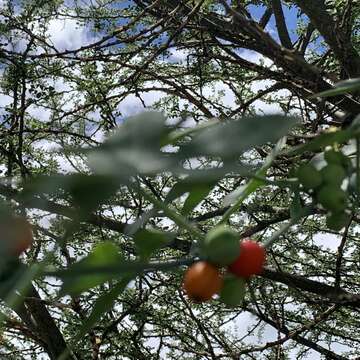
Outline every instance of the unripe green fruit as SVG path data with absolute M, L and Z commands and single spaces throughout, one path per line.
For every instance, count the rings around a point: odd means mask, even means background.
M 323 179 L 324 183 L 328 184 L 337 185 L 340 187 L 343 181 L 346 176 L 346 174 L 342 166 L 335 164 L 328 164 L 328 165 L 323 168 L 322 168 L 320 172 Z
M 229 227 L 225 225 L 221 225 L 209 231 L 204 240 L 201 247 L 202 253 L 206 256 L 207 260 L 215 264 L 224 266 L 229 264 L 236 260 L 240 252 L 239 235 L 235 232 Z
M 245 279 L 230 275 L 229 275 L 224 278 L 223 286 L 220 295 L 220 301 L 230 307 L 234 307 L 242 304 L 243 300 L 245 296 L 246 287 L 246 283 Z
M 297 171 L 297 176 L 299 180 L 299 182 L 303 185 L 305 189 L 312 189 L 317 187 L 321 185 L 322 182 L 322 178 L 320 173 L 319 172 L 313 165 L 309 164 L 304 164 L 299 167 Z
M 344 212 L 339 212 L 341 213 L 331 213 L 327 215 L 326 220 L 326 224 L 329 229 L 331 229 L 335 231 L 339 231 L 347 225 L 349 221 L 349 215 Z
M 344 160 L 344 156 L 342 152 L 332 149 L 330 150 L 326 150 L 324 153 L 324 157 L 327 163 L 329 164 L 333 164 L 342 165 Z
M 319 202 L 324 208 L 333 212 L 337 213 L 345 209 L 346 207 L 347 194 L 340 188 L 336 187 L 332 185 L 326 185 L 321 188 L 317 195 L 317 198 Z
M 345 166 L 348 164 L 348 160 L 349 160 L 342 152 L 334 150 L 335 149 L 331 149 L 324 152 L 324 157 L 327 163 L 330 164 L 336 164 L 344 167 Z

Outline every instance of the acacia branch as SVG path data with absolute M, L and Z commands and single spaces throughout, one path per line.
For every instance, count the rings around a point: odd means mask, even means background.
M 350 40 L 347 32 L 337 25 L 326 9 L 324 1 L 304 0 L 292 0 L 309 18 L 311 22 L 318 30 L 333 51 L 336 57 L 342 65 L 348 77 L 360 77 L 360 58 L 359 54 L 353 46 Z
M 272 0 L 272 7 L 276 22 L 276 26 L 277 28 L 280 41 L 283 46 L 289 49 L 293 48 L 292 44 L 287 27 L 282 7 L 281 1 L 279 0 Z

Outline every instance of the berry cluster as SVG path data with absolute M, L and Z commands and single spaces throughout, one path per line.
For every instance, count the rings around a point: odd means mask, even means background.
M 324 151 L 324 158 L 327 164 L 320 169 L 316 169 L 311 163 L 304 164 L 299 167 L 296 172 L 296 176 L 305 191 L 312 195 L 314 202 L 319 203 L 327 212 L 326 219 L 327 227 L 338 232 L 341 229 L 347 224 L 349 217 L 346 211 L 349 194 L 349 182 L 353 169 L 350 159 L 341 152 L 332 148 Z
M 202 302 L 210 300 L 215 294 L 219 294 L 222 302 L 229 306 L 235 306 L 241 304 L 245 294 L 246 280 L 253 276 L 262 272 L 265 261 L 266 254 L 265 249 L 255 241 L 248 239 L 239 242 L 238 235 L 227 226 L 221 225 L 211 230 L 206 236 L 200 247 L 202 257 L 205 259 L 197 262 L 190 266 L 184 275 L 183 284 L 183 288 L 190 299 L 196 302 Z M 222 270 L 224 266 L 226 270 Z

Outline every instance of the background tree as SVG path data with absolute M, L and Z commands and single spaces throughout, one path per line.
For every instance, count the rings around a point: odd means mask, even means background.
M 4 0 L 0 2 L 1 139 L 0 143 L 2 222 L 6 223 L 8 211 L 28 219 L 33 228 L 34 245 L 18 260 L 2 245 L 1 298 L 1 357 L 8 359 L 222 359 L 355 359 L 359 352 L 359 273 L 358 206 L 359 130 L 355 116 L 360 113 L 359 92 L 360 59 L 359 48 L 360 5 L 354 1 L 158 1 L 74 1 Z M 217 299 L 199 304 L 190 303 L 181 288 L 183 272 L 199 255 L 198 247 L 207 232 L 220 223 L 228 223 L 241 238 L 250 237 L 269 245 L 267 265 L 262 274 L 249 280 L 244 303 L 229 309 Z M 321 170 L 321 186 L 313 185 L 319 169 L 330 164 L 328 146 L 340 159 L 342 171 Z M 123 121 L 129 116 L 145 110 L 160 110 L 163 114 L 151 112 Z M 318 169 L 303 167 L 311 161 Z M 312 96 L 321 92 L 332 96 Z M 281 115 L 261 116 L 263 112 Z

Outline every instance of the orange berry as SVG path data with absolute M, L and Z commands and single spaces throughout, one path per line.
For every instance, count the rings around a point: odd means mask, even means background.
M 223 279 L 220 273 L 219 269 L 207 262 L 203 261 L 199 261 L 189 267 L 184 276 L 183 283 L 183 288 L 186 293 L 190 299 L 196 302 L 202 302 L 210 300 L 212 297 L 214 295 L 220 291 L 223 283 Z

